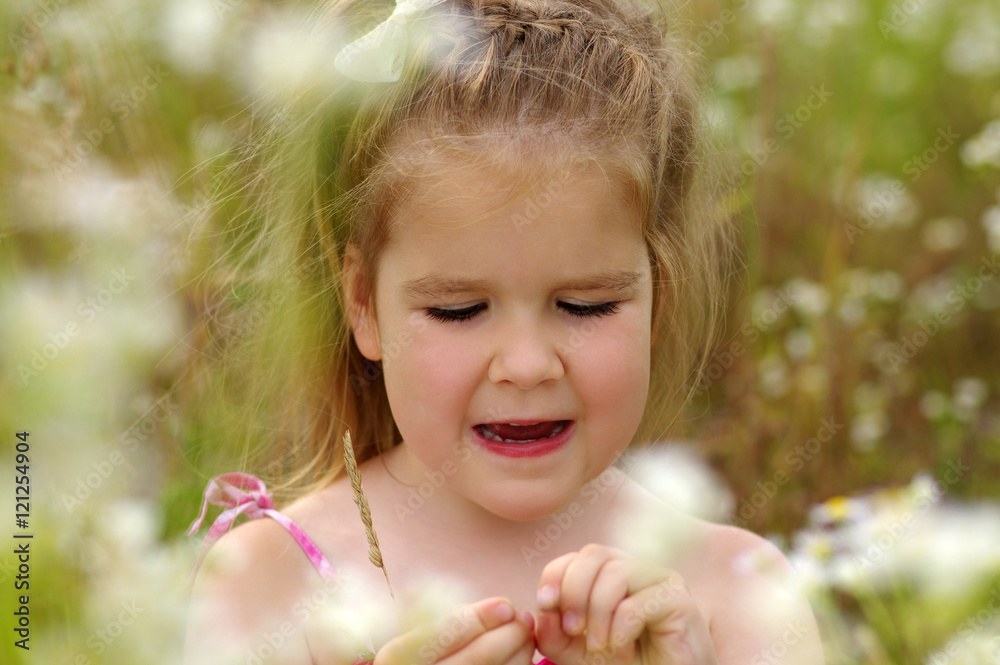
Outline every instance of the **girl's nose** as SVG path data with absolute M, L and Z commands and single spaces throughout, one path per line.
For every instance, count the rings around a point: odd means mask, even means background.
M 549 380 L 557 381 L 565 375 L 565 369 L 556 344 L 539 329 L 519 325 L 503 333 L 488 369 L 488 377 L 492 383 L 508 382 L 526 390 Z

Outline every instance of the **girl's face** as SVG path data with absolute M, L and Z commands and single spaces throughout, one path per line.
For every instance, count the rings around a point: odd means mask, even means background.
M 436 497 L 477 513 L 479 507 L 506 519 L 527 520 L 549 515 L 575 498 L 583 485 L 609 467 L 628 445 L 643 414 L 649 379 L 652 292 L 647 247 L 640 234 L 638 214 L 623 202 L 623 190 L 606 182 L 595 167 L 578 166 L 566 179 L 538 184 L 526 197 L 511 201 L 495 175 L 467 171 L 440 184 L 403 212 L 377 265 L 374 321 L 369 310 L 354 318 L 355 340 L 367 358 L 382 361 L 387 394 L 403 443 L 400 448 L 413 482 L 435 486 Z

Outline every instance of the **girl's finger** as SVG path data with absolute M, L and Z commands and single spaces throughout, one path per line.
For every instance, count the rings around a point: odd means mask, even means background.
M 534 623 L 531 615 L 525 612 L 519 612 L 513 620 L 478 635 L 461 648 L 442 659 L 435 661 L 435 665 L 467 665 L 471 663 L 486 665 L 529 665 L 535 648 L 534 635 Z
M 472 604 L 457 607 L 449 618 L 435 625 L 416 629 L 392 640 L 382 647 L 376 655 L 375 665 L 429 665 L 455 652 L 479 636 L 511 621 L 515 615 L 509 600 L 502 598 L 491 598 Z
M 532 660 L 536 648 L 536 644 L 534 638 L 534 632 L 535 622 L 533 616 L 527 612 L 518 612 L 518 623 L 523 623 L 525 625 L 527 632 L 526 638 L 521 647 L 508 659 L 501 665 L 532 665 Z
M 619 603 L 614 613 L 611 624 L 610 643 L 619 648 L 635 641 L 650 625 L 663 624 L 655 632 L 669 632 L 670 619 L 677 618 L 682 624 L 685 617 L 693 617 L 700 618 L 700 613 L 679 575 L 671 572 L 667 578 L 659 583 L 640 590 Z
M 561 653 L 569 649 L 573 640 L 578 639 L 566 634 L 563 630 L 561 624 L 561 613 L 557 609 L 544 609 L 539 611 L 536 621 L 535 636 L 540 649 L 549 653 Z
M 594 652 L 602 650 L 608 642 L 611 631 L 613 615 L 620 602 L 629 595 L 629 564 L 623 559 L 609 559 L 600 569 L 591 591 L 587 608 L 587 650 Z
M 602 546 L 588 545 L 579 551 L 564 572 L 559 589 L 559 608 L 562 613 L 562 626 L 565 633 L 572 635 L 581 635 L 587 627 L 589 601 L 593 586 L 603 566 L 607 564 L 613 555 L 610 549 Z M 607 615 L 610 621 L 610 610 Z
M 537 600 L 541 610 L 558 610 L 560 603 L 560 590 L 564 573 L 574 559 L 578 556 L 578 552 L 571 552 L 549 562 L 544 568 L 540 577 Z

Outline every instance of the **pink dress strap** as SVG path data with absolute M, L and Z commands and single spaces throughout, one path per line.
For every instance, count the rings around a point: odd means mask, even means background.
M 206 489 L 200 514 L 192 523 L 186 535 L 192 536 L 196 534 L 205 519 L 209 503 L 226 508 L 211 525 L 204 539 L 188 583 L 192 583 L 210 546 L 229 530 L 239 515 L 246 515 L 250 520 L 266 516 L 273 519 L 284 527 L 301 547 L 315 568 L 326 583 L 341 584 L 341 579 L 335 569 L 316 544 L 295 522 L 285 515 L 277 511 L 263 481 L 251 475 L 237 472 L 218 475 L 210 480 Z M 353 665 L 372 665 L 372 661 L 361 656 Z M 546 658 L 535 665 L 557 665 Z M 374 652 L 373 644 L 369 643 L 369 653 Z
M 210 546 L 229 530 L 238 516 L 244 514 L 251 519 L 267 516 L 273 519 L 284 527 L 301 547 L 324 581 L 328 583 L 340 583 L 340 576 L 316 544 L 298 525 L 285 515 L 277 511 L 264 483 L 252 475 L 240 473 L 227 473 L 212 478 L 206 489 L 200 515 L 192 523 L 187 533 L 190 537 L 197 533 L 206 515 L 208 504 L 218 505 L 226 508 L 216 519 L 209 529 L 202 544 L 201 549 L 190 579 L 193 580 Z

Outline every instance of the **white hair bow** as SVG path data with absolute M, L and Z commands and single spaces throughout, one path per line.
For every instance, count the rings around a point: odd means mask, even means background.
M 446 0 L 397 0 L 397 4 L 389 17 L 368 33 L 345 46 L 336 56 L 334 64 L 339 71 L 350 78 L 360 81 L 371 82 L 387 82 L 399 80 L 407 54 L 407 25 L 418 13 L 441 3 Z

